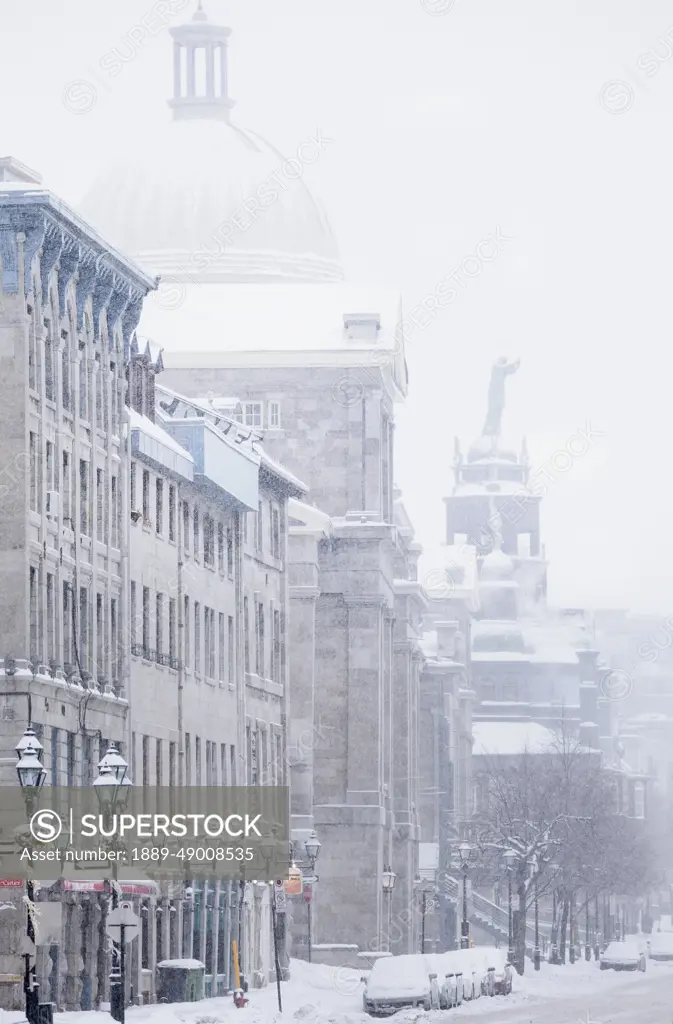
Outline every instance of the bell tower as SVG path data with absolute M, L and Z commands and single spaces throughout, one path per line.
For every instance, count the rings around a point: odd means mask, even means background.
M 199 0 L 198 6 L 190 22 L 170 29 L 174 44 L 174 96 L 169 102 L 175 120 L 200 118 L 230 121 L 230 113 L 235 103 L 228 95 L 228 80 L 227 49 L 231 28 L 210 24 Z

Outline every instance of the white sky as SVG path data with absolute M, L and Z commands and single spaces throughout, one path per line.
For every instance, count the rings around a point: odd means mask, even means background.
M 237 101 L 235 118 L 290 154 L 317 128 L 335 140 L 305 178 L 328 211 L 350 280 L 400 288 L 408 312 L 498 227 L 511 239 L 431 325 L 408 338 L 411 396 L 397 419 L 397 476 L 420 541 L 432 549 L 443 540 L 443 495 L 450 493 L 453 436 L 470 442 L 482 426 L 490 365 L 497 355 L 522 356 L 521 371 L 509 380 L 504 432 L 516 439 L 527 432 L 534 463 L 542 464 L 587 422 L 605 435 L 565 473 L 557 473 L 543 504 L 544 537 L 550 562 L 551 600 L 568 605 L 625 606 L 668 614 L 673 610 L 671 509 L 671 283 L 673 272 L 671 180 L 673 143 L 673 42 L 673 9 L 661 0 L 572 0 L 562 5 L 529 0 L 457 0 L 445 16 L 430 16 L 416 0 L 205 0 L 211 20 L 231 25 L 230 91 Z M 128 35 L 158 1 L 31 0 L 29 4 L 4 4 L 0 40 L 0 88 L 3 99 L 0 156 L 10 153 L 42 172 L 49 186 L 75 204 L 103 161 L 142 140 L 144 121 L 160 109 L 171 91 L 172 59 L 167 30 L 133 45 Z M 64 106 L 63 92 L 72 80 L 84 80 L 95 101 L 91 110 L 77 115 Z M 127 54 L 137 51 L 114 79 L 99 64 L 116 47 Z M 632 102 L 622 113 L 609 113 L 598 99 L 604 86 L 615 79 L 628 86 L 605 94 L 608 107 Z M 174 25 L 191 16 L 191 4 L 169 18 Z M 650 49 L 662 58 L 659 64 L 640 60 Z

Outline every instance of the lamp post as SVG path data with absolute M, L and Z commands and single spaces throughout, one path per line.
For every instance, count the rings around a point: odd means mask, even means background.
M 539 874 L 537 857 L 532 856 L 528 862 L 534 885 L 534 921 L 535 935 L 534 958 L 534 969 L 539 972 L 541 964 L 541 956 L 539 936 Z
M 514 961 L 513 934 L 512 892 L 512 880 L 513 866 L 517 856 L 514 850 L 508 848 L 503 855 L 506 864 L 508 880 L 508 960 L 512 965 Z
M 458 845 L 458 851 L 460 866 L 462 873 L 462 909 L 461 936 L 460 949 L 468 949 L 470 944 L 467 898 L 467 886 L 470 857 L 472 852 L 472 848 L 468 842 L 464 841 Z
M 427 906 L 427 898 L 428 892 L 433 890 L 434 886 L 421 878 L 420 874 L 417 874 L 414 880 L 414 886 L 416 891 L 420 893 L 421 901 L 421 923 L 420 950 L 421 954 L 425 954 L 425 934 Z
M 598 962 L 600 955 L 599 922 L 599 895 L 597 890 L 595 896 L 595 911 L 594 915 L 595 921 L 594 944 L 594 959 Z
M 106 821 L 111 818 L 117 809 L 125 807 L 128 801 L 132 784 L 128 774 L 128 765 L 113 743 L 98 764 L 98 774 L 93 784 L 101 810 L 106 817 Z M 125 943 L 113 942 L 110 978 L 110 1011 L 112 1018 L 123 1024 L 125 1017 Z M 118 907 L 117 862 L 115 857 L 112 862 L 113 881 L 111 902 L 113 910 Z M 105 879 L 105 896 L 109 890 L 109 881 Z
M 18 755 L 16 766 L 17 774 L 24 798 L 29 823 L 32 817 L 37 796 L 46 779 L 46 773 L 39 756 L 43 748 L 30 724 L 15 749 Z M 28 1024 L 38 1024 L 39 1016 L 39 986 L 36 979 L 36 966 L 30 964 L 31 956 L 35 954 L 35 932 L 33 919 L 34 897 L 34 884 L 32 880 L 27 880 L 26 951 L 24 955 L 25 962 L 24 975 L 25 1011 Z
M 315 866 L 321 850 L 321 844 L 314 829 L 310 834 L 309 838 L 305 842 L 305 850 L 311 870 L 311 875 L 315 876 Z M 307 903 L 308 961 L 310 964 L 312 960 L 312 902 L 310 899 Z
M 396 875 L 392 870 L 390 864 L 383 869 L 382 878 L 382 887 L 387 909 L 387 951 L 390 951 L 391 941 L 390 935 L 392 920 L 392 896 L 395 885 Z

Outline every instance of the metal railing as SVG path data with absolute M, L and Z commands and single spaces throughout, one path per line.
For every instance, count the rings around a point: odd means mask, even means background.
M 507 939 L 509 934 L 509 909 L 499 906 L 473 890 L 469 896 L 470 917 L 490 930 L 498 932 L 503 938 Z M 451 901 L 459 905 L 462 899 L 462 882 L 452 877 L 447 875 L 445 882 L 446 894 Z M 527 922 L 526 929 L 526 950 L 532 952 L 535 946 L 535 934 L 534 927 Z M 541 928 L 541 941 L 543 933 Z

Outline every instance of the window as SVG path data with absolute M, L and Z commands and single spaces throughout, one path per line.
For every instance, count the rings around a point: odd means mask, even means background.
M 251 427 L 262 427 L 262 402 L 247 402 L 243 404 L 244 418 L 244 425 Z
M 278 508 L 272 507 L 271 512 L 271 550 L 272 556 L 276 559 L 280 559 L 281 555 L 280 544 L 280 513 Z
M 503 700 L 513 702 L 518 700 L 518 681 L 516 677 L 511 676 L 507 676 L 504 681 L 503 690 Z
M 63 654 L 64 666 L 72 664 L 74 660 L 73 651 L 73 624 L 72 615 L 73 615 L 71 586 L 68 582 L 64 582 L 62 588 L 63 628 Z
M 227 771 L 228 767 L 227 750 L 227 743 L 220 743 L 220 784 L 224 787 L 227 783 Z
M 71 410 L 70 364 L 71 357 L 69 340 L 66 332 L 62 332 L 62 336 L 64 343 L 62 348 L 61 359 L 62 397 L 62 402 L 64 410 Z
M 85 587 L 80 587 L 79 598 L 79 659 L 85 671 L 90 671 L 91 667 L 91 656 L 89 648 L 90 639 L 89 620 L 89 610 L 88 589 Z
M 193 513 L 193 549 L 194 557 L 198 559 L 200 552 L 200 519 L 198 506 L 195 506 Z
M 190 641 L 190 631 L 191 627 L 190 622 L 190 600 L 188 596 L 184 596 L 184 614 L 183 618 L 184 634 L 184 667 L 189 670 L 190 660 L 190 652 L 191 648 Z
M 168 781 L 169 787 L 174 788 L 177 784 L 177 777 L 176 766 L 177 762 L 176 745 L 175 741 L 170 741 L 169 746 L 169 770 Z
M 204 561 L 204 565 L 214 566 L 215 556 L 215 543 L 214 520 L 209 516 L 205 516 L 203 525 Z
M 30 462 L 30 508 L 35 511 L 38 511 L 38 477 L 39 473 L 38 464 L 37 434 L 31 431 L 29 436 Z
M 96 507 L 97 511 L 96 520 L 96 536 L 99 541 L 103 541 L 103 501 L 104 497 L 103 480 L 103 469 L 96 469 Z
M 224 528 L 222 523 L 218 521 L 217 528 L 217 546 L 218 568 L 219 572 L 224 572 Z
M 55 401 L 55 382 L 52 331 L 52 326 L 50 322 L 45 321 L 45 326 L 47 330 L 44 342 L 45 362 L 45 398 L 50 401 Z
M 281 639 L 280 616 L 280 611 L 276 609 L 273 611 L 272 644 L 272 666 L 271 677 L 275 682 L 280 682 L 281 654 Z
M 121 526 L 121 505 L 119 499 L 119 477 L 114 474 L 111 478 L 111 493 L 112 515 L 112 533 L 111 542 L 113 547 L 118 549 L 120 548 Z
M 163 748 L 162 741 L 159 739 L 156 740 L 156 753 L 155 758 L 156 762 L 155 767 L 155 785 L 160 787 L 163 783 Z
M 220 682 L 224 682 L 225 674 L 225 617 L 223 613 L 219 613 L 218 622 L 218 638 L 219 642 L 218 651 L 218 678 Z
M 211 678 L 210 667 L 210 652 L 212 640 L 211 631 L 211 625 L 210 610 L 207 605 L 204 608 L 204 648 L 205 652 L 204 665 L 204 673 L 207 678 Z
M 169 534 L 169 541 L 175 542 L 176 514 L 176 489 L 175 485 L 169 485 L 169 522 L 168 526 Z
M 143 520 L 145 525 L 150 525 L 150 474 L 148 470 L 143 470 L 142 479 L 142 504 Z
M 60 742 L 59 729 L 52 726 L 51 733 L 51 749 L 50 753 L 51 767 L 51 785 L 56 787 L 59 783 L 59 752 Z
M 227 638 L 228 642 L 228 682 L 232 685 L 234 682 L 234 657 L 235 653 L 234 640 L 234 620 L 232 616 L 228 616 L 228 634 Z
M 46 579 L 47 629 L 47 645 L 46 652 L 48 660 L 52 659 L 56 659 L 56 632 L 55 609 L 55 578 L 53 574 L 47 572 Z
M 143 616 L 142 625 L 143 658 L 150 659 L 150 591 L 148 587 L 143 587 L 143 607 L 142 612 Z
M 163 479 L 157 477 L 155 487 L 156 522 L 156 533 L 160 535 L 163 531 Z
M 79 418 L 85 420 L 88 418 L 88 367 L 85 353 L 81 347 L 79 354 Z
M 73 787 L 76 783 L 76 735 L 72 732 L 67 732 L 67 787 Z
M 110 636 L 111 658 L 111 672 L 113 681 L 118 682 L 120 676 L 119 655 L 118 611 L 117 610 L 117 598 L 112 597 L 110 600 Z
M 202 784 L 201 769 L 201 741 L 199 737 L 196 737 L 195 742 L 195 783 L 198 787 Z
M 131 766 L 131 778 L 137 780 L 137 743 L 136 734 L 134 731 L 132 734 Z
M 96 657 L 95 674 L 97 678 L 105 674 L 105 659 L 104 628 L 103 623 L 104 619 L 103 596 L 101 593 L 96 593 Z
M 189 551 L 190 543 L 190 515 L 188 502 L 184 501 L 182 506 L 183 520 L 183 543 L 185 552 Z
M 233 533 L 232 525 L 228 525 L 226 533 L 227 545 L 227 573 L 230 578 L 233 578 L 234 570 L 234 556 Z
M 88 512 L 88 494 L 89 464 L 84 460 L 80 460 L 79 467 L 80 493 L 80 532 L 87 535 L 89 531 Z
M 236 761 L 236 756 L 235 747 L 232 743 L 230 750 L 230 771 L 229 782 L 231 786 L 235 786 L 237 778 Z
M 186 732 L 185 737 L 185 782 L 186 786 L 191 786 L 192 782 L 191 748 L 191 741 L 190 734 Z
M 155 625 L 156 633 L 156 658 L 158 663 L 161 663 L 163 648 L 163 621 L 164 595 L 161 593 L 157 593 L 155 602 L 156 614 L 156 621 Z
M 55 471 L 54 444 L 48 440 L 46 443 L 46 482 L 47 490 L 52 491 L 58 489 L 58 482 L 56 478 Z
M 265 678 L 265 649 L 264 626 L 264 608 L 261 602 L 256 605 L 256 672 L 260 677 Z
M 137 641 L 137 586 L 135 581 L 131 581 L 130 590 L 130 637 L 132 653 L 136 653 L 133 649 Z
M 142 741 L 142 780 L 143 786 L 150 786 L 150 770 L 149 766 L 150 760 L 150 751 L 149 753 L 150 739 L 148 736 L 143 736 Z
M 37 568 L 31 566 L 29 569 L 29 593 L 30 615 L 30 652 L 31 660 L 37 660 L 39 654 L 38 647 L 38 572 Z
M 69 528 L 73 528 L 71 516 L 71 492 L 70 455 L 65 450 L 62 454 L 62 508 L 63 522 L 68 524 Z
M 212 784 L 211 779 L 211 741 L 206 740 L 205 748 L 206 764 L 206 786 L 210 786 Z
M 281 425 L 280 412 L 280 403 L 277 401 L 270 401 L 268 404 L 268 425 L 269 429 L 279 429 Z
M 175 598 L 169 598 L 169 663 L 171 668 L 177 668 L 177 633 L 176 629 L 177 611 L 177 603 Z
M 137 475 L 137 466 L 135 462 L 131 462 L 130 471 L 130 490 L 131 510 L 133 511 L 137 510 L 137 485 L 136 481 Z
M 260 554 L 263 549 L 263 508 L 261 500 L 258 506 L 258 510 L 256 520 L 256 549 Z
M 194 604 L 194 668 L 197 675 L 201 674 L 201 634 L 200 630 L 201 622 L 200 603 L 195 601 Z
M 639 782 L 634 782 L 634 817 L 640 819 L 645 819 L 645 792 L 643 783 Z
M 246 673 L 250 673 L 250 639 L 249 616 L 249 609 L 248 598 L 244 596 L 244 669 Z
M 495 681 L 490 677 L 483 677 L 480 681 L 480 685 L 481 701 L 494 701 L 496 698 L 496 690 Z

